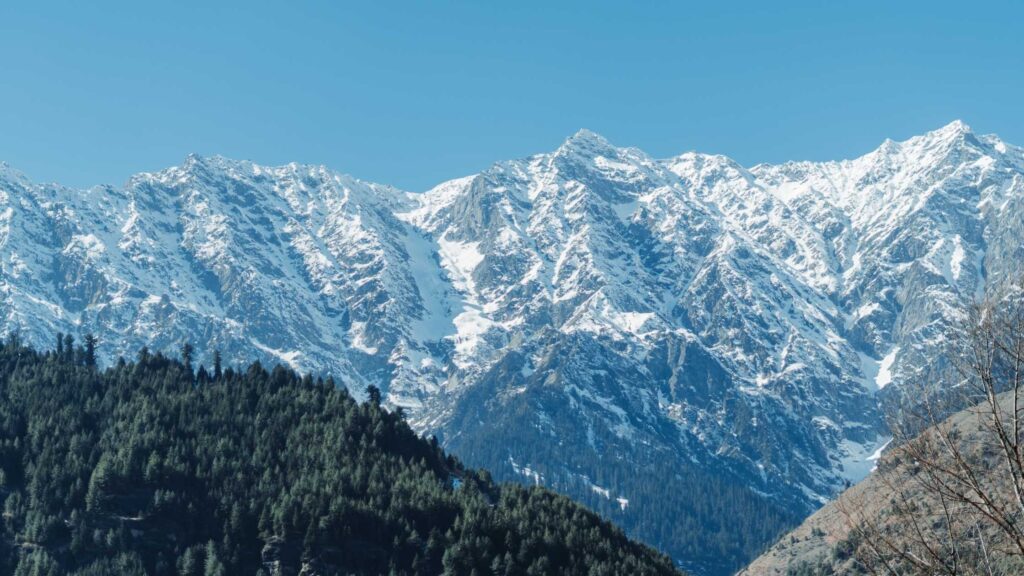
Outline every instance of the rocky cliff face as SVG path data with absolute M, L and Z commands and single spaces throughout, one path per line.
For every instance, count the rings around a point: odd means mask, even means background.
M 497 164 L 479 174 L 447 182 L 423 194 L 411 194 L 311 166 L 266 167 L 222 158 L 189 157 L 180 167 L 132 177 L 125 186 L 77 190 L 34 184 L 7 166 L 0 167 L 0 320 L 34 344 L 48 345 L 56 333 L 96 333 L 107 362 L 151 342 L 172 351 L 188 336 L 204 362 L 216 347 L 236 363 L 255 357 L 333 376 L 357 391 L 374 383 L 424 431 L 435 432 L 462 455 L 507 476 L 550 484 L 583 499 L 680 557 L 697 555 L 668 524 L 719 517 L 732 530 L 740 519 L 698 510 L 706 498 L 750 499 L 783 524 L 805 514 L 871 469 L 870 456 L 887 441 L 880 408 L 904 380 L 941 375 L 933 361 L 966 305 L 1020 273 L 1024 246 L 1024 151 L 956 123 L 903 143 L 889 142 L 857 160 L 745 168 L 724 157 L 691 153 L 661 161 L 582 130 L 553 152 Z M 764 540 L 778 527 L 743 525 Z

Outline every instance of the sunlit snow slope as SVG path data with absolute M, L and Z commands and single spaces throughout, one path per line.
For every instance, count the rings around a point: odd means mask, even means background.
M 76 190 L 35 183 L 0 163 L 0 320 L 33 344 L 48 346 L 58 332 L 99 335 L 101 355 L 109 362 L 147 345 L 174 352 L 187 337 L 207 364 L 216 347 L 233 363 L 258 358 L 332 376 L 358 392 L 372 382 L 386 391 L 389 403 L 406 407 L 414 424 L 503 475 L 551 484 L 629 523 L 658 502 L 644 494 L 643 474 L 664 474 L 664 469 L 712 471 L 784 510 L 808 511 L 869 470 L 865 460 L 888 440 L 879 414 L 886 398 L 912 378 L 940 377 L 934 360 L 966 305 L 1020 273 L 1024 255 L 1024 151 L 956 123 L 904 142 L 890 142 L 856 160 L 743 167 L 725 157 L 691 153 L 660 161 L 582 130 L 553 152 L 499 164 L 416 195 L 312 166 L 262 167 L 249 162 L 191 156 L 179 167 L 134 176 L 123 186 Z M 670 490 L 675 479 L 650 477 Z

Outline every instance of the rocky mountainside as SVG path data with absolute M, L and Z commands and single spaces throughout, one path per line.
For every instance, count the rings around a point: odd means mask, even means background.
M 264 167 L 248 162 L 190 156 L 180 167 L 134 176 L 123 186 L 76 190 L 33 183 L 6 165 L 0 166 L 0 320 L 28 342 L 47 346 L 58 332 L 99 335 L 101 356 L 108 361 L 147 345 L 173 350 L 190 337 L 202 362 L 217 348 L 233 363 L 257 357 L 333 376 L 358 392 L 371 383 L 385 390 L 387 403 L 406 407 L 413 423 L 476 466 L 571 493 L 698 570 L 723 573 L 753 555 L 763 543 L 864 475 L 888 438 L 879 414 L 902 381 L 931 374 L 945 335 L 973 299 L 1019 274 L 1024 255 L 1024 151 L 956 123 L 901 143 L 891 142 L 856 160 L 744 168 L 726 157 L 689 153 L 663 161 L 582 130 L 550 153 L 497 164 L 476 175 L 447 182 L 425 193 L 408 193 L 311 166 Z

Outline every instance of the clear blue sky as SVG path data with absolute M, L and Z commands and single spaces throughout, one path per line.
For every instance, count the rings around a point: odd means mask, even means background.
M 362 178 L 416 190 L 484 168 L 494 161 L 550 150 L 578 128 L 587 127 L 622 145 L 635 145 L 658 157 L 694 150 L 727 154 L 743 163 L 850 157 L 870 150 L 886 137 L 904 138 L 962 118 L 980 132 L 996 132 L 1009 141 L 1024 145 L 1024 2 L 869 1 L 865 2 L 530 2 L 190 2 L 32 2 L 23 0 L 0 5 L 0 157 L 38 181 L 57 181 L 76 186 L 123 182 L 130 173 L 178 164 L 190 152 L 218 154 L 265 163 L 321 163 Z

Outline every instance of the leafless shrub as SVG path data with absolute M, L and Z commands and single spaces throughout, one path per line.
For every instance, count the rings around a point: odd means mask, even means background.
M 967 313 L 948 357 L 955 387 L 942 389 L 928 381 L 913 386 L 889 419 L 896 447 L 875 473 L 887 502 L 856 501 L 852 498 L 840 499 L 839 508 L 858 543 L 854 565 L 857 570 L 873 574 L 992 575 L 1024 574 L 1024 448 L 1022 444 L 1024 368 L 1024 311 L 1019 288 L 982 303 Z M 949 416 L 969 405 L 968 411 Z

